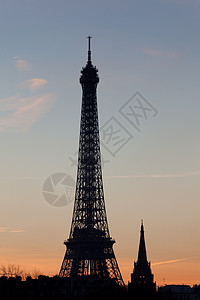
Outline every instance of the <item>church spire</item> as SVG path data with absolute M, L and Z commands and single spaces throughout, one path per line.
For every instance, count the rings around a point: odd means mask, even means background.
M 138 256 L 138 263 L 143 265 L 148 264 L 147 259 L 146 248 L 144 234 L 144 229 L 143 220 L 141 220 L 141 224 L 140 239 L 139 247 Z
M 141 222 L 140 241 L 139 243 L 138 258 L 136 262 L 134 262 L 134 267 L 133 272 L 131 275 L 131 282 L 129 285 L 129 290 L 135 289 L 138 290 L 150 290 L 155 291 L 156 287 L 156 285 L 154 282 L 154 276 L 151 271 L 150 262 L 147 261 L 147 256 L 145 242 L 144 234 L 144 230 L 143 219 Z

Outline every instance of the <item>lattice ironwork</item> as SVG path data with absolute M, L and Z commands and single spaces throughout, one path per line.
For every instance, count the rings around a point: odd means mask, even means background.
M 68 240 L 64 242 L 67 248 L 59 275 L 63 277 L 91 275 L 103 278 L 110 278 L 115 280 L 120 286 L 125 286 L 114 254 L 113 248 L 114 240 L 110 237 L 105 207 L 102 176 L 100 148 L 97 101 L 96 91 L 99 80 L 98 71 L 92 64 L 91 60 L 90 41 L 91 37 L 88 37 L 89 41 L 88 59 L 86 67 L 82 69 L 81 73 L 80 82 L 83 90 L 81 116 L 79 148 L 77 177 L 75 199 L 70 235 Z

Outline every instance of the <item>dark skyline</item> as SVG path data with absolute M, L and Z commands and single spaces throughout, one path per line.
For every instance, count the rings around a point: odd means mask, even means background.
M 196 238 L 200 235 L 199 204 L 200 152 L 199 130 L 200 126 L 199 75 L 199 35 L 200 21 L 199 14 L 200 4 L 198 0 L 157 0 L 72 2 L 61 0 L 25 1 L 6 0 L 0 3 L 1 57 L 0 130 L 1 149 L 0 160 L 0 199 L 1 205 L 0 222 L 0 260 L 6 265 L 10 263 L 20 264 L 24 270 L 31 271 L 35 268 L 50 275 L 58 274 L 64 251 L 63 238 L 68 237 L 73 209 L 73 201 L 62 207 L 57 207 L 44 198 L 43 187 L 45 181 L 55 174 L 67 174 L 75 183 L 80 117 L 81 87 L 78 81 L 81 67 L 85 61 L 85 54 L 87 47 L 86 37 L 90 34 L 93 38 L 92 49 L 94 63 L 99 69 L 100 81 L 98 87 L 98 96 L 101 148 L 104 163 L 102 167 L 106 205 L 110 234 L 116 241 L 114 249 L 124 281 L 128 282 L 137 256 L 140 220 L 144 218 L 146 242 L 148 247 L 148 255 L 157 284 L 183 283 L 192 285 L 199 282 L 200 274 L 200 241 Z M 104 134 L 109 125 L 121 130 L 117 144 Z M 136 97 L 151 110 L 142 111 Z M 143 117 L 134 118 L 131 109 L 138 107 L 135 112 Z M 63 194 L 62 186 L 58 186 L 56 192 Z

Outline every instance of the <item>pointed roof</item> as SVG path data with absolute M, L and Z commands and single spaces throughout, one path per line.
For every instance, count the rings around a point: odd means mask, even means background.
M 138 263 L 144 265 L 144 264 L 148 263 L 147 260 L 146 247 L 145 245 L 144 230 L 143 220 L 141 220 L 141 224 L 140 239 L 139 247 L 138 256 Z

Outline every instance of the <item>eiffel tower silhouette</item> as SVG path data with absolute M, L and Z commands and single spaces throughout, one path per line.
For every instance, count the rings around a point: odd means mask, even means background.
M 68 240 L 64 242 L 67 248 L 61 268 L 59 276 L 64 277 L 93 276 L 98 278 L 113 279 L 118 285 L 123 287 L 124 283 L 118 265 L 113 249 L 113 245 L 115 242 L 110 236 L 105 207 L 103 185 L 102 176 L 98 116 L 97 99 L 96 92 L 98 81 L 99 83 L 98 71 L 91 61 L 91 51 L 90 46 L 91 38 L 89 35 L 88 40 L 88 60 L 86 65 L 81 72 L 80 83 L 82 87 L 82 103 L 79 148 L 77 177 L 74 207 L 70 234 Z

